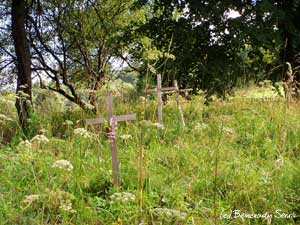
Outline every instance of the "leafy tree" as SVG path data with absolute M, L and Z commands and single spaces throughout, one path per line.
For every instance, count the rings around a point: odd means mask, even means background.
M 96 93 L 103 85 L 109 81 L 113 68 L 111 65 L 117 58 L 123 56 L 125 47 L 124 36 L 125 29 L 134 29 L 140 23 L 145 22 L 144 8 L 137 5 L 134 0 L 123 1 L 119 0 L 108 1 L 104 0 L 89 0 L 85 1 L 77 0 L 55 1 L 32 0 L 26 2 L 26 29 L 30 42 L 32 62 L 31 67 L 34 77 L 39 78 L 41 86 L 61 94 L 87 111 L 96 112 Z M 14 59 L 15 55 L 9 52 L 10 44 L 7 31 L 2 38 L 8 40 L 8 44 L 1 46 L 3 57 Z M 86 97 L 80 93 L 79 89 L 86 89 L 88 93 Z

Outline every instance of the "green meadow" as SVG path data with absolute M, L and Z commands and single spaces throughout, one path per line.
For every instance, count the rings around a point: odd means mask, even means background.
M 285 99 L 272 94 L 272 90 L 257 87 L 240 90 L 234 97 L 223 100 L 217 99 L 207 106 L 202 95 L 192 96 L 190 100 L 180 99 L 184 114 L 186 126 L 182 126 L 174 95 L 170 96 L 163 107 L 163 128 L 157 124 L 155 95 L 145 99 L 134 95 L 116 96 L 114 100 L 115 115 L 137 113 L 137 121 L 119 122 L 116 135 L 119 155 L 121 186 L 119 190 L 112 186 L 112 176 L 110 147 L 105 134 L 107 124 L 91 126 L 85 125 L 85 119 L 96 117 L 84 113 L 74 106 L 66 104 L 59 96 L 40 90 L 34 92 L 35 110 L 30 121 L 30 131 L 27 137 L 23 136 L 18 126 L 14 103 L 14 96 L 10 94 L 2 95 L 0 99 L 0 185 L 0 225 L 24 224 L 33 225 L 53 224 L 100 225 L 112 224 L 116 225 L 149 224 L 157 225 L 186 224 L 192 225 L 227 224 L 265 224 L 288 225 L 300 224 L 300 107 L 299 102 L 286 103 Z M 99 116 L 106 116 L 105 98 L 99 100 Z

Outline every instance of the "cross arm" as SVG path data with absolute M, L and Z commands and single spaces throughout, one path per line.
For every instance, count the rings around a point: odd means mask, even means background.
M 104 123 L 106 119 L 104 118 L 97 118 L 93 119 L 87 119 L 86 122 L 88 125 L 99 124 Z
M 146 89 L 145 88 L 144 93 L 148 94 L 146 93 L 153 93 L 157 91 L 157 89 L 155 88 L 153 89 Z
M 132 120 L 136 120 L 136 114 L 126 114 L 128 115 L 113 116 L 113 120 L 116 122 L 127 121 Z M 87 119 L 86 122 L 88 125 L 100 124 L 103 123 L 108 120 L 105 118 L 96 118 L 94 119 Z
M 190 88 L 187 88 L 189 89 L 180 89 L 177 91 L 181 92 L 192 91 L 194 89 Z
M 114 121 L 118 122 L 123 121 L 132 120 L 136 120 L 136 114 L 128 114 L 126 115 L 114 116 Z

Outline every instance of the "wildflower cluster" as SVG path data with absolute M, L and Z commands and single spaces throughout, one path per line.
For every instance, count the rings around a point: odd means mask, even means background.
M 75 129 L 74 130 L 74 134 L 85 138 L 90 138 L 91 136 L 91 135 L 86 129 L 82 128 L 77 128 Z
M 204 130 L 209 128 L 209 126 L 207 124 L 203 123 L 197 123 L 194 128 L 197 132 L 198 131 Z
M 120 138 L 124 140 L 131 139 L 132 137 L 132 136 L 128 134 L 123 134 L 125 135 L 120 135 Z
M 63 191 L 59 189 L 53 190 L 46 189 L 46 207 L 50 210 L 54 212 L 58 210 L 62 211 L 66 213 L 74 213 L 77 211 L 73 209 L 72 201 L 76 198 L 73 195 L 67 192 Z
M 225 134 L 230 136 L 235 135 L 235 130 L 233 128 L 227 127 L 223 127 L 223 130 L 222 130 Z
M 150 211 L 150 212 L 156 216 L 161 219 L 176 220 L 185 220 L 185 219 L 187 216 L 187 214 L 178 210 L 166 208 L 155 208 Z
M 32 147 L 32 143 L 30 141 L 26 140 L 25 141 L 21 141 L 18 146 L 20 148 L 25 148 L 23 147 L 27 148 L 31 148 Z
M 158 129 L 162 129 L 163 131 L 164 127 L 162 124 L 155 122 L 157 123 L 155 123 L 152 125 L 158 128 Z
M 24 200 L 21 202 L 27 205 L 27 207 L 35 202 L 37 202 L 39 200 L 40 196 L 36 194 L 31 194 L 33 195 L 29 195 L 25 196 Z
M 130 202 L 135 201 L 135 197 L 136 198 L 134 194 L 127 192 L 120 192 L 122 193 L 117 192 L 110 196 L 111 202 L 111 203 L 122 202 L 122 203 L 126 202 Z
M 73 125 L 73 121 L 67 120 L 62 124 L 69 126 L 72 126 Z
M 52 168 L 58 168 L 62 170 L 68 171 L 72 171 L 73 169 L 73 165 L 67 160 L 59 160 L 55 161 L 52 165 Z
M 148 120 L 143 120 L 139 122 L 141 123 L 141 124 L 146 127 L 155 127 L 159 129 L 164 129 L 164 126 L 162 124 L 155 122 L 157 123 L 154 123 Z
M 44 208 L 51 212 L 55 214 L 60 212 L 69 213 L 75 213 L 76 211 L 77 210 L 73 209 L 72 202 L 75 198 L 73 195 L 67 192 L 63 191 L 59 189 L 53 190 L 45 189 L 45 193 L 38 195 L 36 194 L 26 195 L 22 202 L 21 201 L 23 210 L 39 210 L 41 206 L 46 207 Z
M 49 141 L 49 139 L 45 136 L 42 134 L 41 135 L 37 135 L 31 139 L 31 143 L 42 144 L 48 143 Z

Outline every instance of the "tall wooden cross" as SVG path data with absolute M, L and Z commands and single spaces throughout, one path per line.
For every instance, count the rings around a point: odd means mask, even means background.
M 182 108 L 180 104 L 179 97 L 179 93 L 181 92 L 185 92 L 186 94 L 186 96 L 188 92 L 194 90 L 192 89 L 179 89 L 177 80 L 174 80 L 174 86 L 176 89 L 176 101 L 178 109 L 180 114 L 180 118 L 183 126 L 185 126 L 185 122 L 183 114 Z
M 162 88 L 161 81 L 161 74 L 157 74 L 157 87 L 153 89 L 145 89 L 144 93 L 156 93 L 157 95 L 157 107 L 158 123 L 162 125 L 163 125 L 162 112 L 162 105 L 163 103 L 162 98 L 162 94 L 166 92 L 173 91 L 177 90 L 176 89 L 175 87 L 168 87 Z
M 162 94 L 172 93 L 176 93 L 176 100 L 179 111 L 182 124 L 185 126 L 185 123 L 181 106 L 179 100 L 179 94 L 180 92 L 184 92 L 186 93 L 192 90 L 193 89 L 179 89 L 178 84 L 176 80 L 174 80 L 174 87 L 163 87 L 162 89 L 161 80 L 161 74 L 157 74 L 157 87 L 153 89 L 145 89 L 144 93 L 156 93 L 157 95 L 157 100 L 158 104 L 157 105 L 158 123 L 162 125 L 163 125 L 162 112 Z
M 112 160 L 112 161 L 113 183 L 114 187 L 118 188 L 120 187 L 119 166 L 118 153 L 117 149 L 117 145 L 115 137 L 116 131 L 116 126 L 117 122 L 132 120 L 136 120 L 136 114 L 131 114 L 115 116 L 113 112 L 113 98 L 111 93 L 110 91 L 107 97 L 107 106 L 108 116 L 107 121 L 108 119 L 110 128 L 107 128 L 107 135 L 110 145 Z M 102 117 L 102 118 L 91 119 L 87 119 L 86 121 L 88 125 L 99 124 L 104 123 L 107 119 Z

